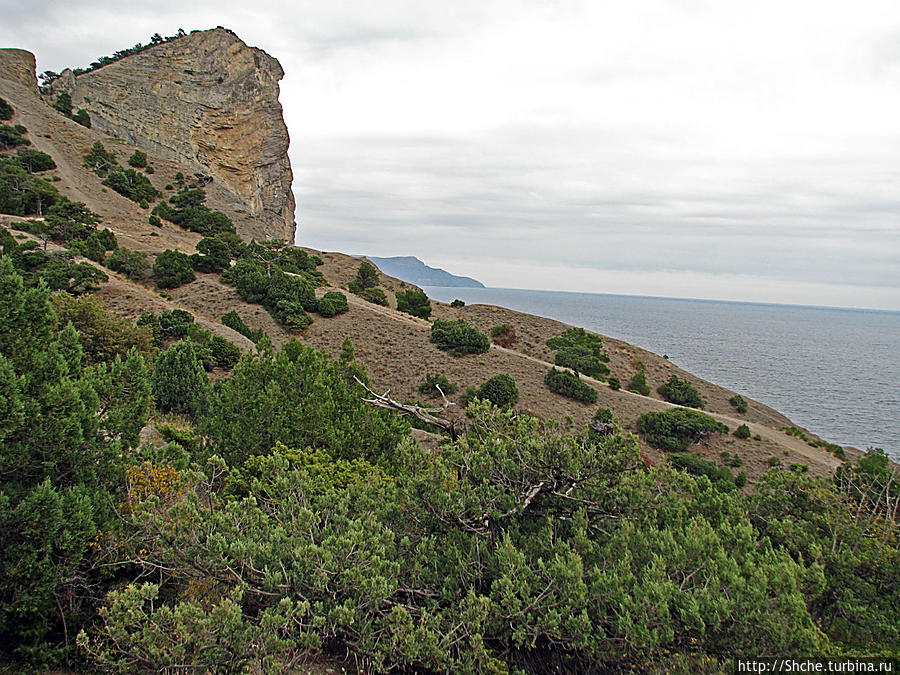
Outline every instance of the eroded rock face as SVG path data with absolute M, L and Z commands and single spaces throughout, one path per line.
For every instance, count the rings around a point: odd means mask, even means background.
M 0 72 L 4 79 L 21 84 L 38 95 L 38 89 L 36 75 L 36 62 L 35 57 L 32 53 L 25 50 L 8 48 L 0 49 Z
M 65 71 L 53 87 L 70 91 L 74 107 L 88 110 L 93 127 L 185 165 L 189 169 L 211 175 L 238 213 L 245 212 L 250 219 L 234 218 L 240 234 L 261 239 L 279 238 L 293 242 L 295 202 L 291 190 L 292 175 L 288 154 L 289 137 L 278 98 L 278 81 L 285 75 L 278 61 L 260 49 L 249 47 L 231 32 L 220 28 L 191 34 L 150 48 L 94 71 L 73 77 Z

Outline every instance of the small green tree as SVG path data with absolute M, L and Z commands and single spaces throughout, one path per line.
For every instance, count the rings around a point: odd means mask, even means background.
M 139 251 L 135 251 L 120 247 L 113 251 L 106 259 L 105 265 L 110 269 L 121 273 L 130 279 L 135 280 L 139 280 L 143 278 L 149 268 L 146 253 Z
M 128 164 L 132 167 L 137 168 L 145 168 L 147 165 L 147 154 L 140 150 L 135 150 L 135 152 L 130 156 L 128 160 Z
M 317 310 L 320 315 L 327 318 L 334 316 L 338 314 L 347 312 L 349 308 L 348 302 L 346 296 L 342 293 L 338 291 L 328 291 L 322 298 L 318 300 Z
M 377 268 L 370 261 L 363 261 L 360 265 L 353 283 L 359 290 L 363 290 L 375 287 L 379 285 L 379 277 Z
M 545 377 L 545 383 L 552 392 L 586 403 L 593 403 L 597 401 L 597 391 L 586 383 L 582 382 L 578 376 L 567 370 L 559 370 L 552 368 Z
M 14 111 L 11 105 L 4 99 L 0 96 L 0 121 L 6 121 L 11 119 L 13 115 Z
M 517 386 L 513 378 L 509 375 L 504 373 L 493 377 L 482 384 L 478 393 L 478 397 L 485 400 L 488 400 L 495 405 L 502 408 L 512 406 L 517 401 L 519 393 Z
M 669 380 L 658 388 L 657 392 L 667 400 L 678 405 L 701 409 L 704 407 L 702 398 L 699 392 L 689 381 L 678 378 L 675 374 L 670 376 Z
M 416 289 L 410 289 L 396 293 L 397 309 L 401 311 L 423 319 L 428 319 L 432 311 L 432 307 L 427 296 L 422 290 Z
M 209 384 L 207 375 L 193 345 L 186 340 L 173 345 L 161 353 L 156 361 L 152 377 L 152 389 L 157 408 L 162 412 L 182 413 L 192 417 L 200 413 L 206 402 Z
M 475 354 L 488 352 L 490 343 L 486 335 L 473 326 L 461 319 L 456 321 L 445 321 L 437 320 L 432 324 L 431 335 L 431 341 L 440 349 L 448 352 L 455 356 L 461 356 L 465 354 Z
M 71 96 L 68 92 L 63 91 L 59 92 L 53 105 L 55 109 L 67 116 L 71 116 L 73 106 Z
M 747 439 L 751 437 L 751 433 L 750 429 L 747 424 L 741 424 L 733 433 L 734 436 L 741 439 Z
M 637 428 L 650 445 L 671 452 L 684 452 L 691 444 L 696 443 L 713 433 L 728 433 L 728 427 L 708 415 L 697 410 L 686 408 L 675 408 L 667 411 L 646 413 L 637 419 Z
M 194 281 L 196 277 L 193 270 L 190 256 L 180 252 L 167 249 L 158 255 L 152 266 L 152 273 L 158 287 L 163 289 L 176 288 L 184 284 Z
M 650 394 L 650 388 L 647 382 L 645 372 L 642 369 L 631 378 L 628 388 L 629 391 L 646 396 Z

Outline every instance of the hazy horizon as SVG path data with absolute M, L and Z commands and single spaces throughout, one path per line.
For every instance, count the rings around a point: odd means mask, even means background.
M 392 0 L 372 6 L 357 0 L 327 5 L 304 0 L 289 7 L 267 0 L 252 4 L 198 0 L 189 6 L 165 0 L 148 7 L 79 0 L 64 5 L 39 0 L 26 6 L 6 2 L 0 42 L 36 52 L 39 71 L 81 66 L 153 35 L 222 25 L 279 59 L 285 71 L 281 98 L 290 134 L 299 244 L 324 250 L 361 251 L 380 256 L 412 254 L 435 266 L 478 279 L 490 286 L 802 305 L 900 310 L 900 54 L 900 4 L 875 0 L 864 9 L 848 1 L 763 2 L 656 0 L 643 4 L 495 0 L 441 5 Z

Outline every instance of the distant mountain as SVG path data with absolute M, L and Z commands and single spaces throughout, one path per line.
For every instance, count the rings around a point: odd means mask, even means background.
M 381 271 L 388 275 L 419 286 L 466 287 L 472 287 L 485 288 L 484 284 L 472 278 L 452 274 L 442 269 L 428 266 L 414 256 L 379 257 L 367 256 Z

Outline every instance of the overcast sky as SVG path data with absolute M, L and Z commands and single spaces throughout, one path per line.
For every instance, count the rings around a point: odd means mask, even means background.
M 900 309 L 900 1 L 760 0 L 556 1 L 312 1 L 158 0 L 143 7 L 120 2 L 1 1 L 0 46 L 20 46 L 38 54 L 38 71 L 82 65 L 153 35 L 223 25 L 280 60 L 286 72 L 281 97 L 290 134 L 299 243 L 321 249 L 386 256 L 410 255 L 493 286 Z

